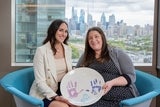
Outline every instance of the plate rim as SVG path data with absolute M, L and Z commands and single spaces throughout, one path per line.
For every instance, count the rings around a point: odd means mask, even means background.
M 64 74 L 66 75 L 62 78 L 60 86 L 60 90 L 63 97 L 67 99 L 71 104 L 79 106 L 87 106 L 93 104 L 99 100 L 103 95 L 103 90 L 100 91 L 98 95 L 98 97 L 95 97 L 97 98 L 92 101 L 88 102 L 75 102 L 77 101 L 73 102 L 75 101 L 67 98 L 69 97 L 66 97 L 63 93 L 62 87 L 63 88 L 65 88 L 61 85 L 63 85 L 63 82 L 67 75 L 68 76 L 72 74 L 70 73 L 73 73 L 77 71 L 78 69 L 78 72 L 82 72 L 83 71 L 79 69 L 87 70 L 90 69 L 88 70 L 92 70 L 92 73 L 94 71 L 98 76 L 99 74 L 100 79 L 101 77 L 102 82 L 101 86 L 102 85 L 105 83 L 104 79 L 101 74 L 97 71 L 91 68 L 87 67 L 80 67 L 78 68 L 73 69 L 70 71 L 66 73 L 68 74 Z

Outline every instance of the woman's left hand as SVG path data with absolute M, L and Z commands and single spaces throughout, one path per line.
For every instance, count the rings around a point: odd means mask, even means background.
M 104 95 L 108 93 L 111 89 L 113 85 L 111 81 L 107 81 L 103 86 L 102 88 L 104 91 Z

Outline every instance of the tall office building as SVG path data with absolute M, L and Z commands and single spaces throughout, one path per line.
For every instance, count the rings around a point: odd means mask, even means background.
M 115 23 L 115 15 L 113 13 L 110 17 L 109 15 L 109 25 L 114 25 Z
M 15 53 L 16 53 L 15 57 L 15 62 L 19 63 L 20 62 L 32 62 L 33 57 L 37 46 L 41 45 L 42 43 L 42 39 L 43 41 L 45 36 L 46 38 L 46 33 L 49 25 L 53 20 L 58 18 L 65 19 L 65 0 L 56 1 L 54 0 L 18 0 L 16 3 L 16 21 L 15 19 L 16 27 L 16 46 Z
M 101 16 L 101 24 L 104 26 L 106 26 L 106 17 L 104 13 L 104 11 Z

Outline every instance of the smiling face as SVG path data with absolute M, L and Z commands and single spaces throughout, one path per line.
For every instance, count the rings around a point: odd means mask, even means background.
M 55 36 L 57 44 L 58 43 L 63 43 L 66 38 L 68 35 L 68 28 L 66 24 L 64 23 L 62 23 L 59 27 L 57 31 L 56 32 Z
M 100 53 L 102 48 L 102 38 L 101 34 L 97 31 L 93 30 L 94 31 L 90 31 L 88 35 L 88 41 L 91 48 L 97 53 L 97 52 Z

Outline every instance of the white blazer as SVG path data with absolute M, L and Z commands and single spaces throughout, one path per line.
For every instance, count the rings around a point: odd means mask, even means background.
M 33 62 L 34 66 L 34 73 L 35 79 L 31 87 L 30 92 L 29 94 L 34 97 L 41 99 L 48 98 L 48 99 L 56 95 L 57 95 L 56 92 L 58 88 L 57 74 L 56 71 L 55 61 L 52 49 L 51 48 L 50 42 L 48 42 L 42 46 L 37 48 L 34 58 Z M 65 58 L 67 67 L 67 71 L 71 71 L 72 69 L 72 61 L 71 57 L 72 52 L 70 47 L 64 44 L 63 45 L 65 54 Z

